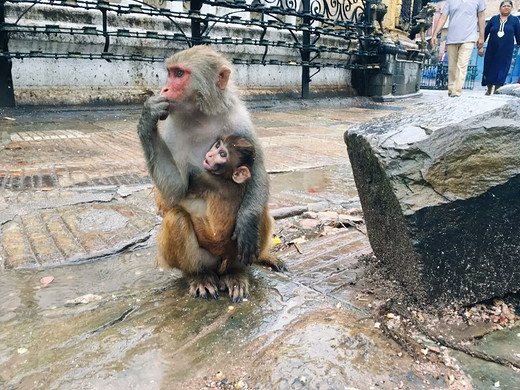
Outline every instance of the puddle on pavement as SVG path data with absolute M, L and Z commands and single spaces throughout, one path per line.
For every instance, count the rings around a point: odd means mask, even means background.
M 67 267 L 46 268 L 42 269 L 4 270 L 0 275 L 0 296 L 5 297 L 0 302 L 0 321 L 11 318 L 19 313 L 32 316 L 39 315 L 40 311 L 50 310 L 64 305 L 67 300 L 71 300 L 86 294 L 94 294 L 104 296 L 126 291 L 130 285 L 140 289 L 152 286 L 156 287 L 171 279 L 171 275 L 174 271 L 161 271 L 150 266 L 153 262 L 154 254 L 149 250 L 142 253 L 138 252 L 125 254 L 115 261 L 111 259 Z M 40 279 L 47 276 L 51 276 L 55 279 L 47 286 L 42 288 Z
M 141 389 L 202 388 L 213 379 L 218 370 L 223 371 L 230 382 L 243 380 L 254 388 L 292 388 L 288 381 L 293 382 L 304 376 L 313 384 L 348 384 L 358 381 L 359 388 L 366 388 L 377 381 L 395 384 L 394 376 L 406 382 L 410 363 L 405 357 L 386 370 L 396 352 L 396 345 L 372 330 L 374 324 L 357 323 L 357 315 L 335 307 L 336 301 L 290 280 L 290 275 L 282 275 L 256 268 L 252 269 L 251 297 L 245 302 L 232 306 L 227 296 L 207 301 L 189 298 L 187 286 L 177 273 L 153 268 L 153 247 L 89 264 L 44 269 L 4 270 L 0 277 L 0 323 L 0 387 L 15 389 Z M 99 295 L 89 303 L 74 305 L 66 302 L 87 294 Z M 55 279 L 45 287 L 41 287 L 40 279 L 51 275 Z
M 272 202 L 271 207 L 278 207 L 291 205 L 288 203 L 301 204 L 316 202 L 323 200 L 327 200 L 333 203 L 357 199 L 358 195 L 350 165 L 336 165 L 313 169 L 300 170 L 292 172 L 277 173 L 271 175 L 270 188 Z
M 258 377 L 266 378 L 261 384 L 260 388 L 286 389 L 339 389 L 352 388 L 361 389 L 376 388 L 391 389 L 406 385 L 407 389 L 435 388 L 435 382 L 443 382 L 430 378 L 429 388 L 421 379 L 414 377 L 410 370 L 411 360 L 408 356 L 399 356 L 400 349 L 394 344 L 385 339 L 381 332 L 363 325 L 363 320 L 345 311 L 325 310 L 304 317 L 294 325 L 290 332 L 281 335 L 278 341 L 263 352 L 262 363 L 256 372 Z M 400 383 L 404 377 L 408 377 L 407 381 Z
M 458 352 L 453 352 L 452 356 L 456 358 L 471 378 L 475 389 L 489 389 L 498 388 L 504 390 L 516 390 L 520 389 L 520 373 L 513 372 L 511 368 L 497 364 L 473 358 L 465 354 Z M 513 328 L 491 333 L 483 337 L 480 341 L 475 344 L 474 349 L 495 356 L 505 357 L 512 361 L 518 361 L 518 355 L 520 352 L 520 325 Z M 498 382 L 500 386 L 494 386 Z
M 227 295 L 208 301 L 189 298 L 187 286 L 177 272 L 159 270 L 153 267 L 154 247 L 87 264 L 43 269 L 4 270 L 0 275 L 0 323 L 0 388 L 21 389 L 172 389 L 200 389 L 216 381 L 215 373 L 220 370 L 230 384 L 243 380 L 250 388 L 273 389 L 323 388 L 340 389 L 347 387 L 393 389 L 403 384 L 404 389 L 426 389 L 445 388 L 442 376 L 427 376 L 428 384 L 413 374 L 414 361 L 374 326 L 374 320 L 338 307 L 335 299 L 292 280 L 291 274 L 276 274 L 256 267 L 251 270 L 251 295 L 248 301 L 230 307 Z M 489 389 L 489 378 L 500 380 L 501 389 L 515 389 L 510 369 L 471 360 L 466 362 L 463 355 L 459 360 L 477 382 L 485 384 L 474 389 Z M 86 304 L 71 305 L 66 302 L 87 294 L 99 295 L 99 299 Z M 40 279 L 51 275 L 55 279 L 42 289 Z M 518 328 L 510 331 L 509 336 L 518 343 Z

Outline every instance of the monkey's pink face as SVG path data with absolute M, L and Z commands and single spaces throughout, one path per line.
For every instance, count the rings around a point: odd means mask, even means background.
M 206 154 L 205 159 L 203 162 L 203 168 L 215 174 L 220 174 L 228 161 L 228 151 L 224 144 L 220 140 L 216 142 Z
M 184 92 L 188 89 L 191 77 L 191 73 L 189 69 L 179 64 L 167 64 L 168 74 L 168 79 L 166 85 L 162 89 L 160 94 L 166 97 L 170 100 L 178 100 L 182 98 Z

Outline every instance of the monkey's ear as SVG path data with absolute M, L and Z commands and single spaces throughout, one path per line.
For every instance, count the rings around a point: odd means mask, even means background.
M 234 170 L 232 177 L 233 181 L 238 184 L 241 184 L 251 177 L 251 174 L 249 170 L 246 166 L 241 166 Z
M 220 90 L 224 90 L 227 86 L 231 72 L 230 68 L 224 65 L 220 69 L 218 73 L 217 82 L 217 86 Z

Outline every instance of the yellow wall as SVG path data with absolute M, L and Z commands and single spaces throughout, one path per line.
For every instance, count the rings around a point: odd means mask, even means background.
M 384 20 L 384 24 L 386 29 L 394 29 L 399 23 L 399 19 L 401 8 L 402 0 L 382 0 L 388 6 L 388 10 L 385 16 Z

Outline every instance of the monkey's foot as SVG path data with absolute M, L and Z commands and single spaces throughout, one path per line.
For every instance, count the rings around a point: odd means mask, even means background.
M 239 303 L 240 302 L 249 295 L 249 283 L 248 276 L 247 272 L 243 271 L 244 272 L 229 273 L 221 276 L 220 283 L 220 287 L 221 291 L 228 290 L 231 301 L 235 303 Z
M 284 261 L 281 260 L 274 255 L 270 253 L 266 253 L 268 254 L 261 254 L 257 261 L 255 263 L 266 267 L 270 267 L 272 269 L 277 272 L 285 272 L 289 271 Z
M 190 295 L 194 298 L 200 297 L 201 298 L 206 299 L 210 298 L 217 299 L 219 294 L 217 284 L 218 286 L 218 278 L 213 274 L 203 274 L 201 275 L 195 275 L 187 277 L 190 285 L 189 291 Z

